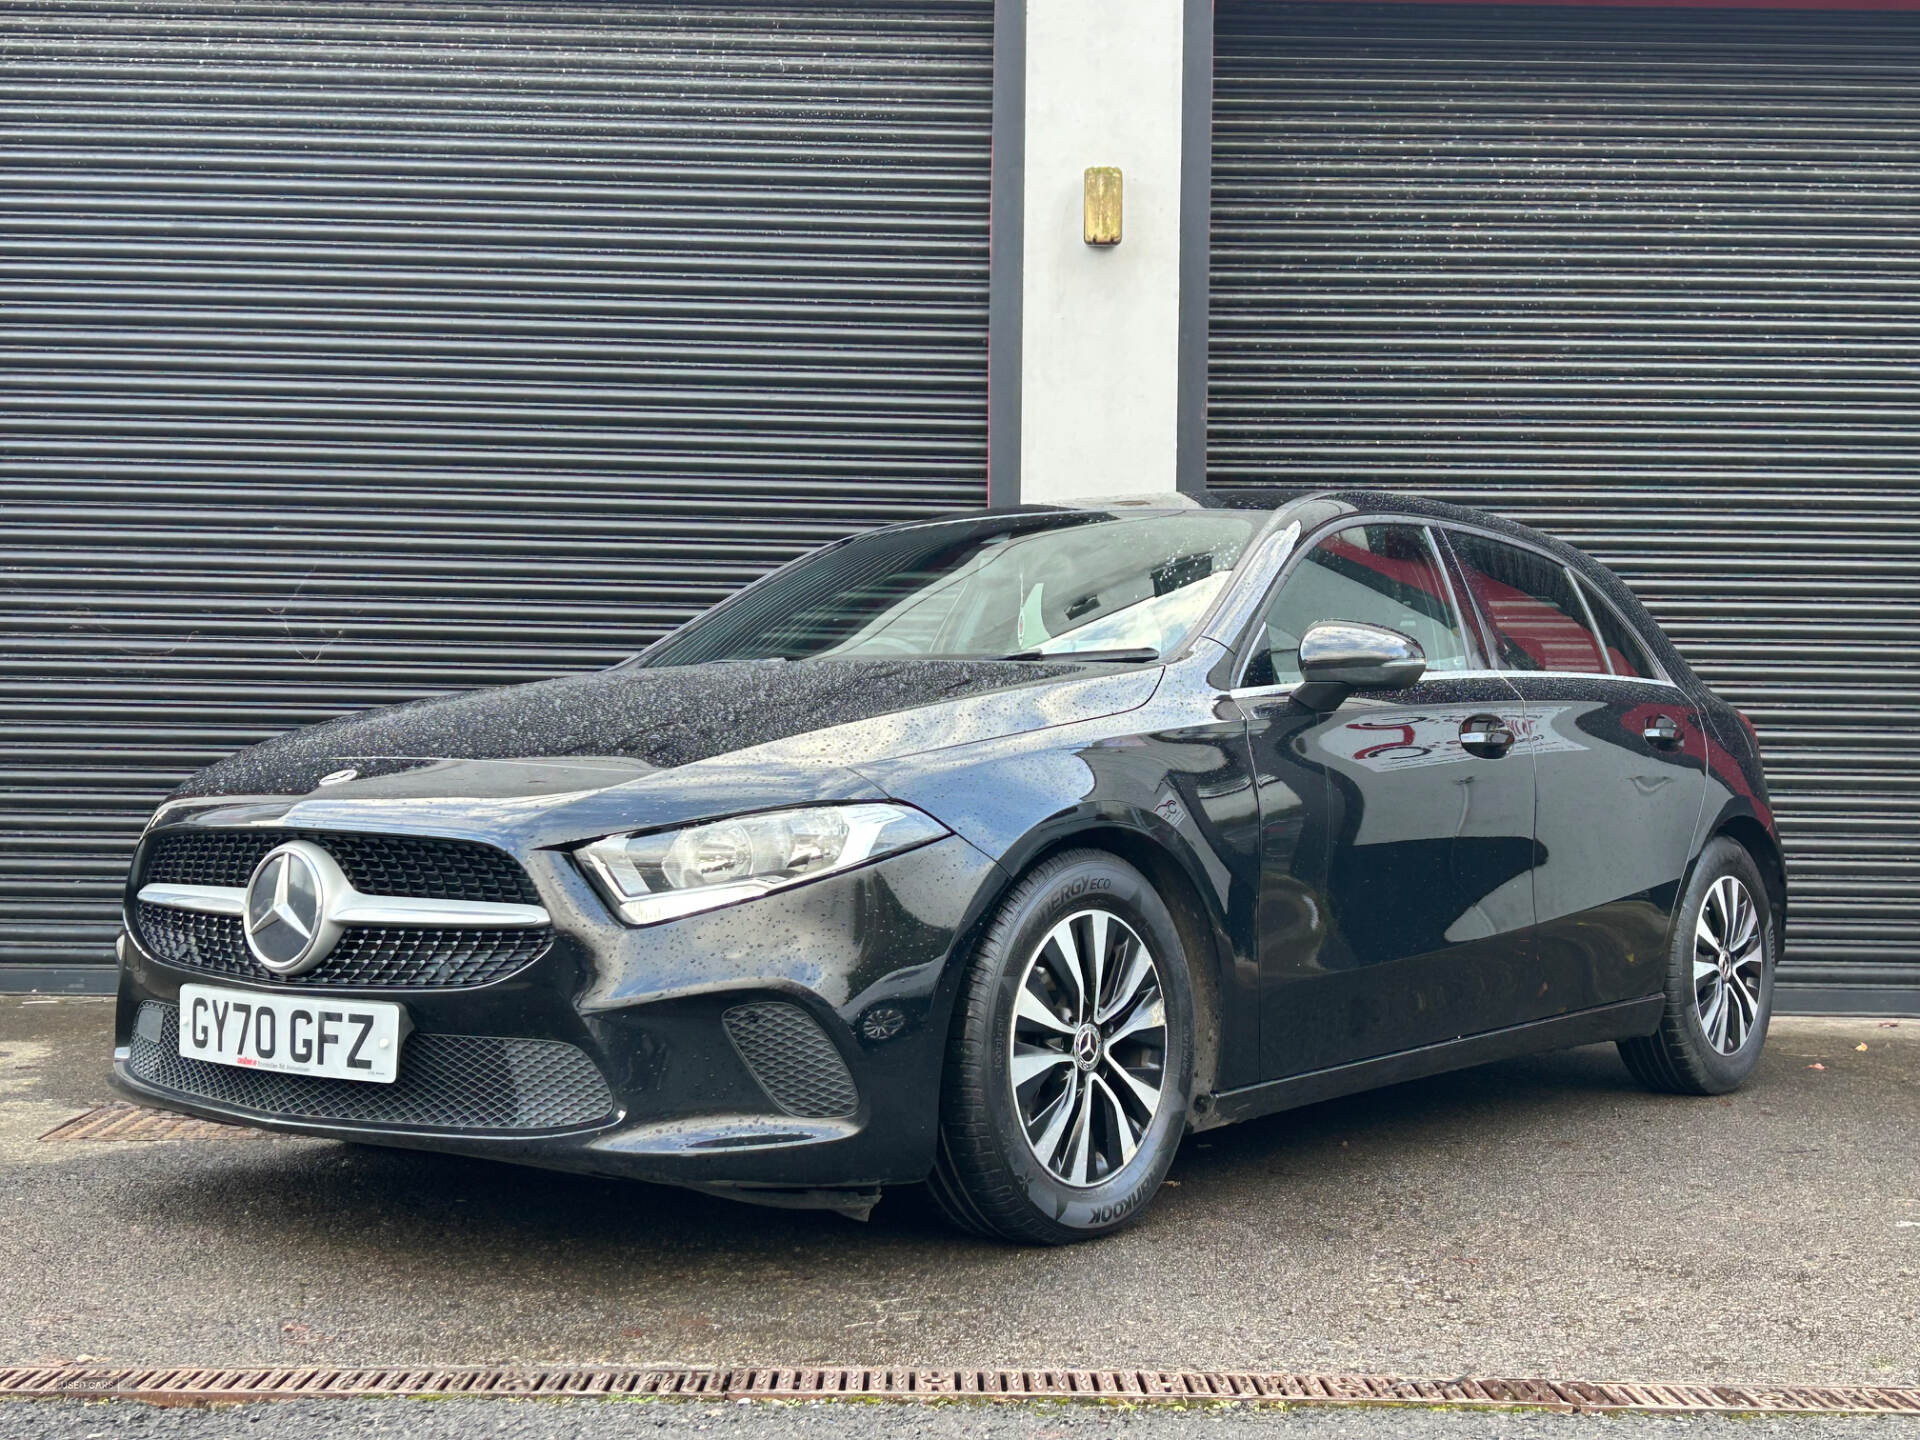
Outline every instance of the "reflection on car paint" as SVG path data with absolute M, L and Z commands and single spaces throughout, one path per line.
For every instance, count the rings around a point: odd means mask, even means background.
M 1488 704 L 1430 707 L 1409 716 L 1396 712 L 1391 720 L 1357 720 L 1315 736 L 1315 743 L 1340 759 L 1359 763 L 1368 769 L 1383 772 L 1470 761 L 1476 759 L 1462 745 L 1458 735 L 1465 719 L 1487 712 Z M 1542 707 L 1522 714 L 1517 704 L 1501 715 L 1516 737 L 1506 762 L 1528 754 L 1589 748 L 1557 725 L 1558 718 L 1579 707 L 1568 705 Z

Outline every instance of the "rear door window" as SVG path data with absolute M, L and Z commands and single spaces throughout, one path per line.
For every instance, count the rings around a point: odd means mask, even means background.
M 1475 534 L 1452 532 L 1449 537 L 1469 591 L 1490 626 L 1499 667 L 1506 670 L 1604 674 L 1608 670 L 1601 649 L 1566 567 L 1548 557 Z

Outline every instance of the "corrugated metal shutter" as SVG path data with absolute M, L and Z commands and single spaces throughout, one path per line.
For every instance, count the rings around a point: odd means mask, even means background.
M 990 0 L 700 0 L 671 4 L 76 3 L 11 4 L 0 37 L 0 628 L 0 963 L 108 961 L 120 878 L 142 815 L 180 776 L 244 743 L 351 708 L 594 666 L 626 653 L 776 563 L 850 529 L 985 503 Z
M 1891 1004 L 1920 997 L 1920 770 L 1910 753 L 1920 697 L 1920 16 L 1829 12 L 1289 5 L 1223 0 L 1218 11 L 1212 217 L 1209 461 L 1213 484 L 1360 483 L 1415 491 L 1502 511 L 1580 544 L 1628 578 L 1705 676 L 1755 720 L 1765 745 L 1796 887 L 1784 983 L 1801 988 L 1798 1003 Z

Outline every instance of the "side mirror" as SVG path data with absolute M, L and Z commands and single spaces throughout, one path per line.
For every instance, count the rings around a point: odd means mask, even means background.
M 1332 711 L 1355 691 L 1406 690 L 1418 682 L 1427 668 L 1423 650 L 1414 639 L 1397 631 L 1358 622 L 1334 621 L 1313 625 L 1301 639 L 1298 655 L 1302 681 L 1292 694 L 1294 701 L 1316 712 Z

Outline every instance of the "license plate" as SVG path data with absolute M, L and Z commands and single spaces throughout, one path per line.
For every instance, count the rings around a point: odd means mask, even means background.
M 231 1066 L 376 1083 L 394 1082 L 401 1043 L 408 1026 L 403 1005 L 380 1002 L 344 1001 L 312 996 L 276 996 L 197 985 L 180 987 L 179 1051 L 182 1056 Z

